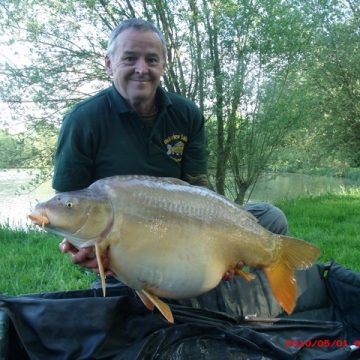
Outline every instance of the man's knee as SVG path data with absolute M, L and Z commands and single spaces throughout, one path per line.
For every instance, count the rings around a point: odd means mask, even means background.
M 270 231 L 277 234 L 288 235 L 288 223 L 285 215 L 282 210 L 275 206 L 271 204 L 264 202 L 251 202 L 244 205 L 244 208 L 257 218 L 260 225 L 261 225 Z

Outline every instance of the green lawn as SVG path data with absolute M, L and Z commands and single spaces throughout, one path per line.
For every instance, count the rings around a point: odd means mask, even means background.
M 0 293 L 11 295 L 46 292 L 63 290 L 82 289 L 89 288 L 90 284 L 97 279 L 93 273 L 73 265 L 70 261 L 68 255 L 64 255 L 59 251 L 58 246 L 62 239 L 58 236 L 51 234 L 31 229 L 26 231 L 22 229 L 12 230 L 7 227 L 0 227 Z
M 93 273 L 73 265 L 67 255 L 63 255 L 58 249 L 58 244 L 62 239 L 57 236 L 31 229 L 11 229 L 5 226 L 0 228 L 0 293 L 11 295 L 89 288 L 92 282 L 97 279 Z M 360 272 L 360 189 L 350 192 L 292 199 L 277 203 L 288 217 L 291 236 L 297 237 L 315 244 L 323 250 L 319 262 L 327 262 L 334 259 L 340 264 Z
M 305 240 L 317 245 L 323 251 L 318 261 L 323 262 L 327 262 L 335 259 L 339 264 L 360 272 L 360 189 L 350 191 L 336 194 L 330 193 L 324 195 L 291 199 L 277 204 L 286 214 L 289 222 L 291 236 L 297 237 Z

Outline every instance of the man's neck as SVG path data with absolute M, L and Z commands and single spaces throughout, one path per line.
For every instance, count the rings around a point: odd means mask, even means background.
M 150 102 L 136 104 L 132 104 L 128 102 L 128 105 L 134 109 L 139 115 L 151 115 L 156 113 L 157 112 L 157 108 L 156 104 L 154 100 L 153 100 Z

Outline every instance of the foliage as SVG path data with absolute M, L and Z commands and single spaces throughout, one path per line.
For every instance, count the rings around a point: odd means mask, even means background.
M 4 169 L 17 168 L 35 168 L 40 169 L 50 164 L 45 161 L 51 161 L 52 157 L 45 157 L 40 164 L 36 159 L 41 159 L 44 154 L 53 150 L 55 137 L 51 139 L 49 135 L 46 136 L 48 142 L 44 142 L 41 132 L 35 134 L 31 137 L 27 134 L 20 133 L 18 134 L 10 134 L 6 131 L 0 131 L 0 148 L 2 149 L 0 153 L 0 168 Z
M 359 87 L 359 7 L 350 0 L 310 1 L 254 0 L 246 1 L 212 0 L 138 0 L 130 2 L 126 0 L 93 0 L 89 1 L 29 0 L 13 1 L 5 0 L 0 5 L 0 43 L 7 49 L 0 67 L 0 99 L 10 105 L 13 112 L 11 123 L 20 121 L 25 124 L 27 135 L 35 132 L 46 139 L 46 146 L 34 155 L 34 163 L 43 168 L 50 166 L 57 131 L 64 115 L 74 103 L 108 86 L 110 82 L 104 70 L 103 59 L 109 32 L 123 19 L 131 17 L 142 17 L 154 22 L 164 33 L 169 49 L 168 68 L 162 82 L 168 90 L 185 96 L 197 102 L 205 115 L 209 150 L 209 174 L 217 191 L 223 195 L 226 191 L 239 203 L 243 202 L 245 192 L 270 165 L 280 167 L 287 162 L 300 165 L 336 161 L 344 167 L 357 162 L 356 157 L 351 154 L 353 148 L 358 153 Z M 286 158 L 291 149 L 292 157 Z
M 297 76 L 298 93 L 306 95 L 298 98 L 298 103 L 306 112 L 307 121 L 298 132 L 292 134 L 286 139 L 287 147 L 281 156 L 288 166 L 292 164 L 294 168 L 325 166 L 337 167 L 340 171 L 349 166 L 358 166 L 360 150 L 359 146 L 360 128 L 360 57 L 360 39 L 359 35 L 360 21 L 360 6 L 350 1 L 328 1 L 314 4 L 312 8 L 320 20 L 311 44 L 311 49 L 303 55 Z

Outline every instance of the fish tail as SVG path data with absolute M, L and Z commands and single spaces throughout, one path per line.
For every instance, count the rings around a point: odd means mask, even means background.
M 264 271 L 270 284 L 274 296 L 278 302 L 286 312 L 287 314 L 291 314 L 293 311 L 295 306 L 297 295 L 297 285 L 294 270 L 306 269 L 313 265 L 320 254 L 320 249 L 313 245 L 302 240 L 280 235 L 280 238 L 282 242 L 282 247 L 279 259 L 273 266 L 264 268 Z

